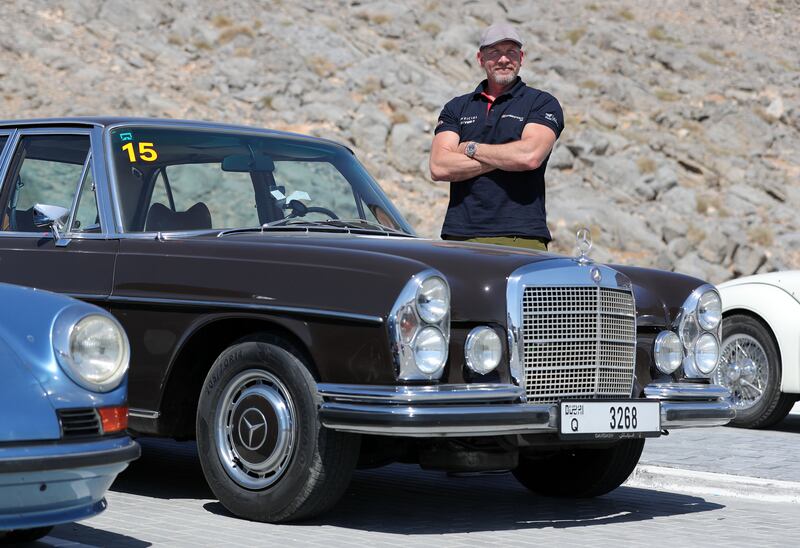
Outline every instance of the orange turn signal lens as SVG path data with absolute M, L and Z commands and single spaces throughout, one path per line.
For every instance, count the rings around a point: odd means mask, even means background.
M 111 433 L 124 430 L 128 427 L 128 406 L 119 406 L 117 407 L 113 407 L 99 408 L 98 411 L 100 415 L 102 423 L 102 428 L 104 433 Z

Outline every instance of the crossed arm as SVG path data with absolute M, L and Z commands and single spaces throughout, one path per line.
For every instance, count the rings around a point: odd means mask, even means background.
M 544 161 L 555 143 L 556 135 L 549 127 L 540 124 L 530 123 L 525 126 L 520 140 L 500 145 L 484 144 L 480 143 L 473 158 L 467 157 L 464 152 L 467 142 L 459 143 L 459 135 L 452 131 L 443 131 L 435 136 L 431 147 L 430 164 L 431 177 L 435 181 L 462 181 L 498 169 L 509 171 L 523 171 L 535 169 Z

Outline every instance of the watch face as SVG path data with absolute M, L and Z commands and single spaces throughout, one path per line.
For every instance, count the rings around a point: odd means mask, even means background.
M 468 157 L 473 157 L 475 153 L 477 148 L 477 144 L 473 142 L 471 142 L 465 147 L 465 152 Z

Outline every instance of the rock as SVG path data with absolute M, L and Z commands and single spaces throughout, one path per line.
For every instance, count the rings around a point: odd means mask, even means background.
M 767 260 L 767 256 L 764 250 L 755 248 L 749 245 L 740 245 L 734 255 L 732 267 L 735 276 L 744 276 L 754 274 L 762 267 Z
M 552 152 L 548 163 L 548 167 L 563 170 L 572 168 L 575 158 L 575 157 L 567 145 L 556 144 L 554 151 Z
M 418 124 L 406 123 L 394 125 L 391 131 L 387 145 L 389 161 L 396 168 L 402 172 L 409 173 L 415 173 L 420 171 L 420 165 L 416 155 L 408 153 L 410 151 L 425 150 L 430 151 L 430 137 Z M 427 168 L 423 172 L 427 172 Z
M 574 156 L 579 157 L 584 156 L 588 154 L 603 155 L 609 147 L 609 140 L 600 132 L 593 130 L 587 130 L 580 133 L 574 138 L 563 143 L 567 146 Z

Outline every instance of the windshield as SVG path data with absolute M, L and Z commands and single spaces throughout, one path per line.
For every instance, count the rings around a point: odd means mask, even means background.
M 412 229 L 353 155 L 343 147 L 288 135 L 259 135 L 154 127 L 121 127 L 110 131 L 111 148 L 123 226 L 126 232 L 250 228 L 307 222 L 312 226 L 328 220 L 354 221 L 365 226 L 380 226 L 413 234 Z

